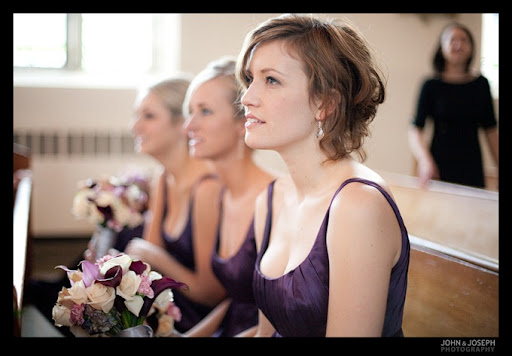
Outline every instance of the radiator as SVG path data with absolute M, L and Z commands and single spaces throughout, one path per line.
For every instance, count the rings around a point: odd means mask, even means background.
M 81 237 L 92 234 L 94 227 L 88 222 L 76 219 L 71 213 L 72 200 L 77 190 L 77 185 L 79 181 L 89 178 L 98 178 L 105 175 L 118 175 L 133 170 L 139 170 L 146 174 L 153 176 L 158 166 L 157 162 L 147 156 L 134 153 L 133 146 L 133 138 L 130 132 L 64 131 L 45 129 L 47 130 L 13 130 L 13 142 L 29 147 L 30 153 L 30 161 L 33 177 L 33 191 L 31 220 L 32 234 L 34 238 L 58 238 Z

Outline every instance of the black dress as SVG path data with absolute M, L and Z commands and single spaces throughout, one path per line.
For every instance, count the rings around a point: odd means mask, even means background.
M 496 127 L 497 123 L 488 81 L 485 77 L 479 76 L 473 81 L 457 84 L 445 82 L 437 78 L 432 78 L 425 81 L 422 86 L 413 123 L 416 127 L 423 128 L 427 119 L 433 120 L 434 127 L 430 150 L 438 167 L 441 181 L 478 187 L 485 187 L 485 182 L 481 151 L 478 134 L 479 128 L 487 129 Z

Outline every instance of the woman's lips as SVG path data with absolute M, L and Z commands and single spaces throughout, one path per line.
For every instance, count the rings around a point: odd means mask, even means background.
M 245 127 L 246 129 L 254 127 L 261 124 L 264 124 L 265 122 L 254 117 L 250 116 L 249 115 L 246 119 Z

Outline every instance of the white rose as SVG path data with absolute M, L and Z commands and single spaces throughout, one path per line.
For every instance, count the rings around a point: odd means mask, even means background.
M 124 193 L 124 195 L 127 199 L 130 205 L 133 207 L 140 198 L 142 193 L 139 187 L 135 185 L 131 185 L 129 186 L 128 186 Z
M 96 199 L 96 203 L 98 206 L 105 207 L 114 204 L 118 198 L 113 192 L 109 191 L 99 191 L 97 195 L 95 201 Z
M 88 217 L 88 221 L 94 225 L 101 224 L 105 220 L 105 216 L 98 210 L 96 205 L 92 203 L 89 207 Z
M 52 317 L 56 326 L 72 326 L 70 319 L 71 310 L 68 308 L 63 305 L 57 304 L 53 307 L 52 312 Z
M 120 202 L 116 202 L 115 204 L 111 205 L 112 207 L 115 219 L 121 226 L 124 226 L 129 225 L 132 218 L 132 213 L 129 207 L 128 207 L 124 204 Z
M 134 210 L 131 210 L 131 213 L 130 218 L 127 224 L 129 227 L 134 228 L 143 223 L 144 222 L 144 218 L 141 214 Z
M 106 313 L 110 311 L 114 304 L 115 296 L 115 288 L 106 286 L 100 283 L 94 283 L 86 289 L 87 296 L 90 300 L 89 304 L 94 308 L 98 310 L 101 310 Z
M 141 277 L 133 271 L 129 271 L 123 275 L 121 282 L 116 289 L 117 294 L 122 297 L 126 300 L 132 300 L 136 293 L 138 289 L 141 282 Z
M 84 304 L 88 302 L 88 298 L 83 280 L 81 280 L 76 282 L 69 288 L 67 288 L 67 295 L 63 296 L 64 301 L 65 300 L 70 300 L 74 303 L 79 305 L 84 303 Z
M 90 212 L 89 210 L 90 210 L 91 203 L 88 199 L 88 197 L 92 195 L 88 189 L 86 190 L 80 190 L 75 196 L 73 200 L 72 209 L 72 214 L 79 218 L 84 218 L 88 216 Z

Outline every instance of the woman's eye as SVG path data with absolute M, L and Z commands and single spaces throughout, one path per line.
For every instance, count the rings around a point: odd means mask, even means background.
M 201 110 L 201 114 L 205 116 L 209 115 L 213 112 L 210 109 L 204 108 L 202 109 Z
M 267 83 L 272 84 L 278 84 L 279 82 L 274 78 L 270 76 L 266 77 L 266 79 Z

